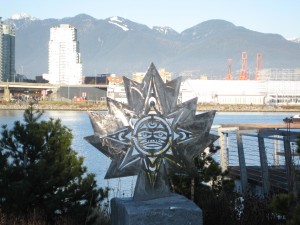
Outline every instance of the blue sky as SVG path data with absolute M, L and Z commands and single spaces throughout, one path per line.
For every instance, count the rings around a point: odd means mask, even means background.
M 300 37 L 300 0 L 205 0 L 47 0 L 0 0 L 0 15 L 4 20 L 10 17 L 14 14 L 24 12 L 41 19 L 50 18 L 57 18 L 72 17 L 81 13 L 85 13 L 99 19 L 105 19 L 112 16 L 120 16 L 138 23 L 144 24 L 150 27 L 157 26 L 169 26 L 179 32 L 205 21 L 212 19 L 223 19 L 233 23 L 238 26 L 242 26 L 255 31 L 266 33 L 275 33 L 280 34 L 286 38 Z

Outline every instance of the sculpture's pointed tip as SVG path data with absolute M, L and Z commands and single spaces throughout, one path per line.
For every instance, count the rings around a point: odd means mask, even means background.
M 155 68 L 155 66 L 153 62 L 152 61 L 149 68 Z
M 148 74 L 152 76 L 156 76 L 159 75 L 159 74 L 153 62 L 152 62 L 149 67 L 147 73 Z

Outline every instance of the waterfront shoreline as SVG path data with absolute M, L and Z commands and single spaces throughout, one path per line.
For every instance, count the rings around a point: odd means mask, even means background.
M 198 104 L 197 109 L 199 111 L 205 111 L 216 110 L 219 112 L 296 112 L 300 112 L 300 106 L 295 106 L 283 105 L 279 106 L 263 105 L 204 105 Z
M 300 106 L 293 106 L 285 105 L 280 106 L 258 105 L 224 105 L 202 104 L 198 104 L 197 111 L 208 111 L 215 110 L 219 112 L 300 112 Z M 38 109 L 46 110 L 79 111 L 107 111 L 106 103 L 95 104 L 87 103 L 70 103 L 66 104 L 58 103 L 52 103 L 54 104 L 49 103 L 45 104 L 42 103 L 33 105 Z M 25 110 L 29 104 L 6 103 L 8 104 L 0 104 L 0 110 Z

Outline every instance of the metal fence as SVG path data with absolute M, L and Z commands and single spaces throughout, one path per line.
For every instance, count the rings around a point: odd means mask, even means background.
M 279 125 L 247 124 L 236 124 L 230 125 L 214 127 L 213 132 L 218 132 L 220 149 L 219 158 L 219 162 L 223 170 L 228 170 L 231 176 L 237 181 L 238 190 L 242 193 L 249 191 L 255 191 L 256 193 L 267 194 L 273 191 L 283 191 L 296 192 L 297 188 L 295 178 L 299 171 L 300 156 L 296 153 L 297 147 L 296 142 L 300 135 L 300 125 L 287 126 L 283 124 Z

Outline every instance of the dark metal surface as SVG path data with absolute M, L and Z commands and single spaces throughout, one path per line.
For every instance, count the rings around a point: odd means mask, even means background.
M 181 168 L 186 168 L 193 167 L 193 158 L 201 153 L 205 148 L 216 140 L 217 136 L 210 134 L 210 130 L 216 111 L 212 111 L 196 115 L 197 97 L 181 104 L 177 104 L 181 79 L 181 77 L 166 83 L 163 82 L 154 65 L 151 64 L 141 84 L 124 77 L 124 83 L 128 104 L 123 104 L 112 99 L 107 98 L 108 114 L 102 114 L 94 112 L 89 112 L 90 119 L 94 130 L 94 135 L 85 137 L 86 140 L 108 157 L 113 159 L 105 177 L 106 179 L 111 178 L 138 175 L 133 199 L 138 200 L 145 200 L 163 197 L 170 195 L 170 190 L 167 175 L 170 164 Z

